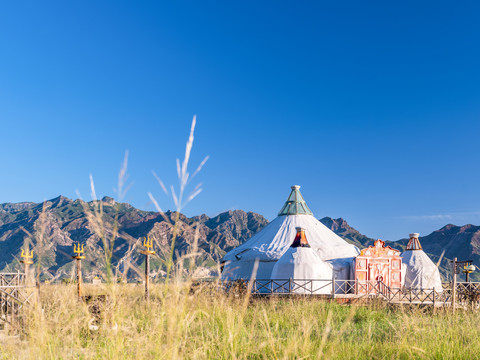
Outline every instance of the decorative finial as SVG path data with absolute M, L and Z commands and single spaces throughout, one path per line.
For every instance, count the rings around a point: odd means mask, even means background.
M 78 259 L 85 259 L 84 252 L 84 244 L 74 243 L 74 250 L 75 256 L 74 254 L 73 258 Z
M 30 265 L 31 264 L 33 264 L 33 260 L 32 262 L 33 256 L 33 250 L 29 250 L 27 247 L 26 252 L 22 247 L 21 257 L 24 260 L 21 260 L 22 263 Z
M 147 249 L 141 253 L 147 255 L 154 255 L 155 253 L 155 251 L 151 250 L 153 247 L 153 240 L 148 236 L 145 238 L 144 236 L 143 246 Z

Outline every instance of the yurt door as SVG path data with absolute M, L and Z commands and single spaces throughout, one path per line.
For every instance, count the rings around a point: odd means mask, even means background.
M 388 285 L 389 276 L 388 275 L 388 262 L 385 262 L 385 260 L 376 259 L 372 259 L 369 265 L 369 274 L 368 278 L 371 292 L 375 292 L 375 288 L 378 282 L 384 283 Z

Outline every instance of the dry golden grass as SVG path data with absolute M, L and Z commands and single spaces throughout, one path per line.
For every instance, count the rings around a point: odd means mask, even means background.
M 262 299 L 236 298 L 207 288 L 193 293 L 187 282 L 168 286 L 167 290 L 161 285 L 153 285 L 151 292 L 151 301 L 146 301 L 143 296 L 143 287 L 139 285 L 122 285 L 86 286 L 85 294 L 105 294 L 109 297 L 102 307 L 97 330 L 91 330 L 93 315 L 85 303 L 77 300 L 74 285 L 50 285 L 42 287 L 40 305 L 29 312 L 21 339 L 5 339 L 1 344 L 1 352 L 4 359 L 203 359 L 258 358 L 267 359 L 320 358 L 345 359 L 467 359 L 479 357 L 480 314 L 459 312 L 455 315 L 441 311 L 434 315 L 430 311 L 391 309 L 378 304 L 365 307 L 345 306 L 312 298 L 282 299 Z

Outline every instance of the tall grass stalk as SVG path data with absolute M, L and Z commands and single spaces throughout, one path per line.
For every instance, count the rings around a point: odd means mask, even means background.
M 177 158 L 176 162 L 177 168 L 177 175 L 179 183 L 179 188 L 177 192 L 172 184 L 170 187 L 170 194 L 168 191 L 160 177 L 154 172 L 153 173 L 162 189 L 167 195 L 171 195 L 176 209 L 175 214 L 175 218 L 173 224 L 173 229 L 172 238 L 170 246 L 170 251 L 167 259 L 165 259 L 167 269 L 165 281 L 168 284 L 173 266 L 174 262 L 175 246 L 178 233 L 178 224 L 181 212 L 185 206 L 199 194 L 202 190 L 201 183 L 197 184 L 185 199 L 186 188 L 200 171 L 208 160 L 208 156 L 205 157 L 193 173 L 191 176 L 188 169 L 194 138 L 194 132 L 196 124 L 196 116 L 194 116 L 191 125 L 189 137 L 186 143 L 185 153 L 183 161 Z M 166 220 L 171 224 L 170 219 L 166 217 L 158 202 L 152 194 L 153 193 L 148 193 L 149 197 L 157 210 L 163 217 Z
M 105 277 L 107 283 L 111 283 L 113 278 L 112 263 L 112 259 L 114 254 L 116 241 L 119 235 L 119 216 L 121 203 L 132 184 L 127 184 L 128 176 L 127 172 L 128 166 L 128 151 L 126 151 L 122 165 L 118 177 L 117 190 L 116 188 L 117 197 L 115 204 L 115 211 L 112 224 L 105 222 L 104 209 L 103 202 L 97 198 L 93 176 L 90 174 L 90 186 L 92 203 L 82 202 L 83 209 L 91 229 L 101 240 L 103 247 L 103 263 L 105 267 Z M 90 256 L 89 260 L 95 260 Z

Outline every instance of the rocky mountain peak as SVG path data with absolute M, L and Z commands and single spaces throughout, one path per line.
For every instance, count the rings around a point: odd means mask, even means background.
M 362 234 L 357 230 L 349 225 L 343 218 L 333 219 L 329 217 L 325 217 L 319 220 L 328 228 L 344 239 L 360 248 L 364 248 L 372 244 L 375 239 L 366 236 Z
M 51 208 L 54 208 L 63 206 L 73 202 L 72 200 L 64 196 L 61 195 L 49 200 L 48 200 L 41 204 L 43 206 L 44 205 Z
M 26 209 L 31 208 L 37 204 L 33 202 L 20 202 L 18 203 L 8 203 L 0 204 L 0 210 L 2 210 L 6 212 L 14 212 L 21 211 Z
M 108 196 L 104 196 L 101 200 L 104 204 L 112 206 L 116 204 L 116 202 L 114 198 Z

